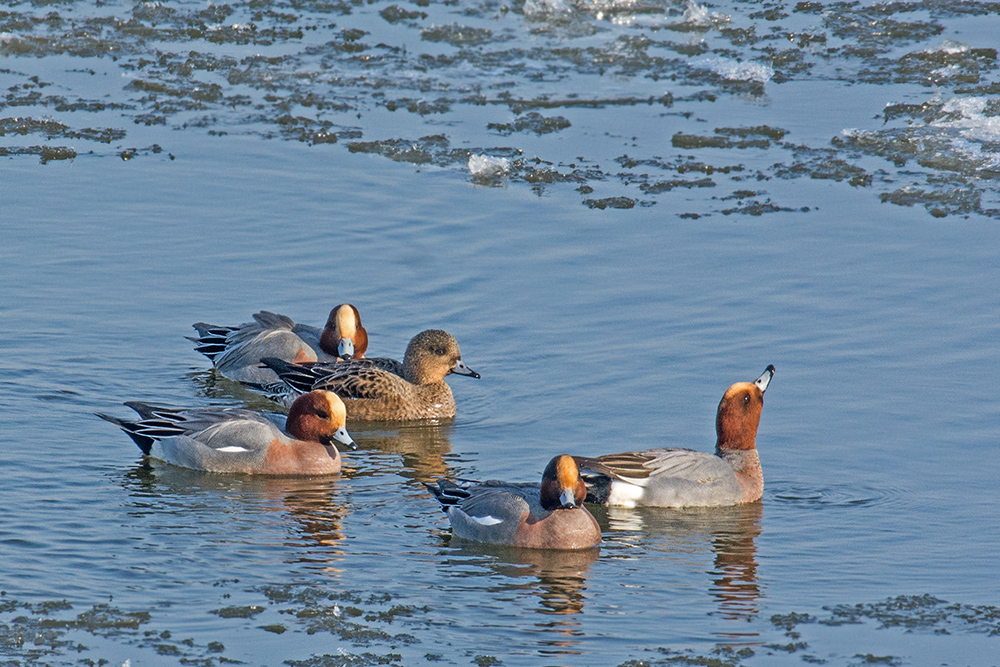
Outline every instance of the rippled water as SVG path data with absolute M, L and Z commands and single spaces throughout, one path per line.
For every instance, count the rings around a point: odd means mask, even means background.
M 9 3 L 0 13 L 0 195 L 0 385 L 3 483 L 0 487 L 0 654 L 5 664 L 420 664 L 588 665 L 651 664 L 1000 664 L 996 496 L 1000 318 L 996 220 L 997 6 L 989 3 L 505 3 L 261 2 L 241 6 L 200 3 Z M 376 355 L 400 356 L 413 333 L 432 326 L 451 330 L 480 379 L 452 378 L 459 418 L 442 426 L 352 426 L 359 448 L 337 479 L 247 479 L 143 464 L 133 443 L 92 413 L 126 414 L 122 400 L 274 407 L 214 374 L 185 338 L 195 320 L 237 324 L 262 307 L 319 325 L 333 305 L 348 300 L 360 307 Z M 607 540 L 599 553 L 567 555 L 489 549 L 451 541 L 446 520 L 421 483 L 445 475 L 533 480 L 555 452 L 592 454 L 664 444 L 712 449 L 715 406 L 728 384 L 754 377 L 775 363 L 758 440 L 767 480 L 763 502 L 746 507 L 680 511 L 595 511 Z

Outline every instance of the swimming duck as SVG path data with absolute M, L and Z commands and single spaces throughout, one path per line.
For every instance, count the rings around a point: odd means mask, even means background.
M 324 475 L 341 472 L 341 458 L 335 442 L 357 449 L 345 427 L 345 408 L 340 398 L 331 392 L 315 391 L 299 396 L 289 411 L 283 433 L 274 423 L 258 413 L 243 409 L 216 407 L 185 409 L 164 408 L 137 401 L 124 403 L 139 414 L 139 420 L 123 419 L 98 413 L 99 417 L 120 427 L 139 447 L 144 455 L 188 468 L 216 472 L 279 475 Z
M 537 549 L 590 549 L 601 543 L 601 531 L 595 519 L 582 504 L 587 492 L 574 459 L 566 454 L 552 458 L 543 472 L 541 484 L 517 484 L 498 481 L 456 483 L 448 480 L 439 480 L 436 485 L 426 485 L 439 501 L 449 518 L 454 534 L 458 537 L 479 542 Z
M 451 373 L 478 378 L 482 377 L 462 362 L 460 350 L 454 337 L 444 331 L 431 329 L 417 334 L 409 343 L 402 363 L 392 359 L 367 359 L 327 364 L 291 364 L 280 359 L 266 357 L 260 361 L 278 375 L 293 392 L 323 389 L 337 393 L 346 403 L 348 419 L 353 420 L 400 421 L 455 418 L 456 408 L 451 389 L 443 379 Z M 288 395 L 271 387 L 263 388 L 271 398 L 284 403 Z
M 775 371 L 774 365 L 768 365 L 763 374 L 753 382 L 736 383 L 726 391 L 718 407 L 716 420 L 717 440 L 715 454 L 679 448 L 648 450 L 605 455 L 593 458 L 579 456 L 575 457 L 588 490 L 586 501 L 620 507 L 652 506 L 659 507 L 717 506 L 754 502 L 762 497 L 763 476 L 755 441 L 763 405 L 763 396 Z
M 277 383 L 277 377 L 273 371 L 260 365 L 262 357 L 275 357 L 291 362 L 331 361 L 363 358 L 368 346 L 368 336 L 356 307 L 350 304 L 341 304 L 332 310 L 323 329 L 296 323 L 286 316 L 266 311 L 255 313 L 252 321 L 236 326 L 217 326 L 200 322 L 193 325 L 200 335 L 188 338 L 197 344 L 196 350 L 208 357 L 223 376 L 235 381 L 254 384 Z

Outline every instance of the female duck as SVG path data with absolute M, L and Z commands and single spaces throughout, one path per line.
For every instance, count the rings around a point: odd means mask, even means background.
M 479 542 L 536 549 L 590 549 L 601 543 L 601 531 L 595 519 L 582 505 L 586 494 L 586 487 L 580 477 L 577 466 L 572 457 L 562 454 L 552 459 L 544 470 L 540 487 L 535 484 L 514 484 L 497 481 L 456 483 L 440 479 L 437 485 L 426 485 L 441 503 L 449 518 L 454 534 L 458 537 Z
M 252 384 L 264 384 L 278 382 L 274 372 L 259 365 L 262 357 L 275 357 L 291 362 L 331 362 L 342 359 L 362 359 L 368 347 L 368 336 L 356 307 L 350 304 L 342 304 L 332 309 L 324 329 L 296 323 L 286 316 L 264 311 L 253 314 L 253 321 L 236 326 L 217 326 L 200 322 L 193 325 L 200 336 L 188 338 L 197 344 L 196 350 L 206 355 L 223 376 L 232 380 Z
M 657 449 L 600 456 L 595 458 L 574 457 L 588 488 L 587 501 L 621 507 L 651 506 L 664 507 L 715 506 L 749 503 L 760 499 L 763 489 L 763 475 L 755 443 L 763 402 L 763 396 L 774 373 L 774 366 L 770 364 L 756 381 L 733 384 L 725 393 L 718 407 L 716 420 L 717 440 L 715 454 L 684 449 Z
M 96 415 L 117 425 L 131 437 L 145 455 L 183 467 L 214 472 L 279 475 L 322 475 L 339 473 L 341 469 L 341 457 L 334 443 L 338 442 L 353 449 L 357 448 L 345 428 L 345 409 L 342 401 L 332 392 L 314 391 L 299 397 L 289 410 L 284 432 L 259 413 L 243 409 L 212 407 L 179 410 L 154 406 L 141 402 L 124 403 L 139 414 L 139 420 L 122 419 L 103 414 Z
M 402 421 L 433 419 L 450 419 L 456 416 L 456 407 L 452 392 L 444 378 L 451 373 L 477 378 L 481 376 L 462 362 L 459 346 L 453 336 L 443 330 L 426 330 L 414 337 L 409 343 L 402 363 L 392 359 L 367 359 L 329 364 L 292 364 L 276 358 L 264 358 L 261 362 L 277 373 L 292 393 L 320 389 L 334 392 L 343 399 L 347 407 L 348 418 L 353 420 Z M 269 392 L 269 396 L 282 402 L 285 398 L 278 392 Z

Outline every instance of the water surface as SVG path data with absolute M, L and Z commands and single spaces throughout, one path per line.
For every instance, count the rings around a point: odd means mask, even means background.
M 677 5 L 256 3 L 246 7 L 181 3 L 13 4 L 3 15 L 3 211 L 0 249 L 4 510 L 0 517 L 0 647 L 5 661 L 35 664 L 123 663 L 620 665 L 717 659 L 732 664 L 1000 664 L 995 560 L 1000 532 L 994 505 L 997 452 L 998 236 L 993 189 L 996 10 L 986 3 L 851 5 L 724 3 L 703 8 Z M 184 337 L 195 320 L 237 324 L 262 307 L 317 325 L 342 300 L 359 305 L 376 354 L 401 355 L 410 336 L 429 326 L 451 330 L 482 379 L 451 378 L 460 413 L 452 425 L 351 427 L 360 448 L 337 479 L 250 479 L 144 465 L 131 441 L 92 413 L 126 414 L 122 400 L 274 407 L 212 374 Z M 757 439 L 767 478 L 763 501 L 746 507 L 681 511 L 596 511 L 607 540 L 599 553 L 567 555 L 498 550 L 458 543 L 423 483 L 443 475 L 534 480 L 555 452 L 592 454 L 665 444 L 712 449 L 715 407 L 728 384 L 757 377 L 769 362 L 777 366 Z M 469 154 L 508 159 L 507 174 L 470 175 Z

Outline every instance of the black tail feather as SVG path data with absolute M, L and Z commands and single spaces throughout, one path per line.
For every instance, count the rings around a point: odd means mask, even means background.
M 471 494 L 466 488 L 447 479 L 439 479 L 436 484 L 424 483 L 425 487 L 432 493 L 441 504 L 443 510 L 447 512 L 448 508 L 456 505 L 462 500 L 469 497 Z
M 318 377 L 311 366 L 299 365 L 274 357 L 266 357 L 261 359 L 261 364 L 272 370 L 279 376 L 280 380 L 299 392 L 306 393 L 310 392 L 317 381 Z
M 136 444 L 140 449 L 144 455 L 148 455 L 155 440 L 155 439 L 138 432 L 143 428 L 140 424 L 101 413 L 94 413 L 100 418 L 114 424 L 124 431 Z
M 237 330 L 237 327 L 219 326 L 200 322 L 192 325 L 199 333 L 198 337 L 186 336 L 186 338 L 196 344 L 195 351 L 201 353 L 214 362 L 216 357 L 225 351 L 227 344 L 227 338 L 230 333 Z

